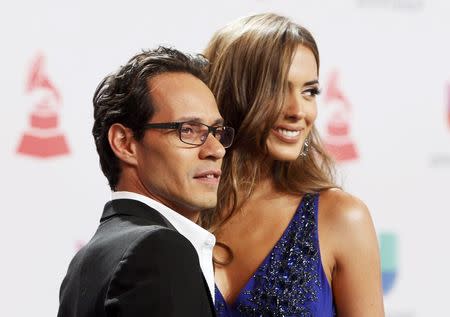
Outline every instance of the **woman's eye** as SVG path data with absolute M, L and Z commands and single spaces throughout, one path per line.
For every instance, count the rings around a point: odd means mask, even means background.
M 311 88 L 307 89 L 303 91 L 302 90 L 302 95 L 309 97 L 314 97 L 320 94 L 321 91 L 317 88 Z

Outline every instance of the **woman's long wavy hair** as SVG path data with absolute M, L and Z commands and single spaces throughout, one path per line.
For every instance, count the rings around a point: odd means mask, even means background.
M 227 124 L 235 128 L 236 132 L 234 144 L 227 152 L 223 162 L 221 182 L 218 193 L 218 204 L 216 210 L 202 213 L 201 224 L 213 232 L 241 208 L 244 202 L 250 197 L 264 170 L 264 164 L 268 158 L 266 142 L 270 130 L 282 113 L 288 84 L 287 77 L 291 62 L 298 45 L 302 45 L 313 51 L 319 71 L 319 55 L 316 43 L 309 31 L 286 18 L 272 13 L 249 16 L 238 20 L 217 31 L 206 48 L 204 55 L 210 60 L 209 85 L 217 100 L 219 109 Z M 316 128 L 313 127 L 309 139 L 309 150 L 306 157 L 300 157 L 294 161 L 277 161 L 271 166 L 274 183 L 278 190 L 288 193 L 300 194 L 311 193 L 335 187 L 333 162 L 323 149 Z

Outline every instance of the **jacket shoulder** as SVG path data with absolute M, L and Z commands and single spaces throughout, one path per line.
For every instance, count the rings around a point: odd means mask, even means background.
M 208 292 L 204 283 L 197 254 L 193 246 L 186 238 L 176 231 L 166 228 L 160 228 L 156 230 L 147 231 L 137 236 L 124 253 L 113 272 L 105 298 L 105 311 L 114 315 L 116 311 L 128 310 L 131 316 L 149 314 L 156 316 L 211 316 L 211 310 L 208 300 Z

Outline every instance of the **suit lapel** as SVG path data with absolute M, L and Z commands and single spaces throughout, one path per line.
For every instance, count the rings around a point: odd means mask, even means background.
M 215 308 L 214 303 L 212 298 L 213 294 L 212 295 L 210 291 L 205 277 L 204 276 L 203 272 L 201 273 L 204 286 L 207 293 L 208 299 L 208 301 L 214 316 L 216 316 L 215 312 Z
M 146 219 L 156 224 L 172 229 L 176 230 L 170 222 L 163 216 L 159 212 L 145 204 L 139 201 L 130 199 L 116 199 L 110 201 L 105 205 L 103 213 L 100 221 L 103 222 L 110 218 L 115 216 L 122 215 L 134 216 Z M 210 290 L 206 280 L 202 272 L 201 274 L 205 290 L 207 294 L 208 300 L 213 316 L 216 316 L 214 304 Z
M 102 222 L 114 216 L 119 215 L 126 215 L 138 217 L 143 218 L 152 222 L 159 225 L 167 227 L 171 229 L 175 229 L 171 223 L 162 215 L 157 211 L 149 206 L 139 201 L 130 199 L 116 199 L 110 201 L 105 205 L 103 213 L 100 222 Z

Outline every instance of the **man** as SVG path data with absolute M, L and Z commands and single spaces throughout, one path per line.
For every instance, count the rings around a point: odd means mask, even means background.
M 88 244 L 77 253 L 70 265 L 60 291 L 59 317 L 109 316 L 214 316 L 214 309 L 211 295 L 214 289 L 212 261 L 212 249 L 216 238 L 194 223 L 198 220 L 200 210 L 214 207 L 217 200 L 217 190 L 225 148 L 231 145 L 234 134 L 233 128 L 224 127 L 214 97 L 205 84 L 203 70 L 207 63 L 204 59 L 185 55 L 175 50 L 161 47 L 153 51 L 144 52 L 135 56 L 116 73 L 107 77 L 101 82 L 94 95 L 94 121 L 93 132 L 102 170 L 112 189 L 112 200 L 106 204 L 98 229 Z

